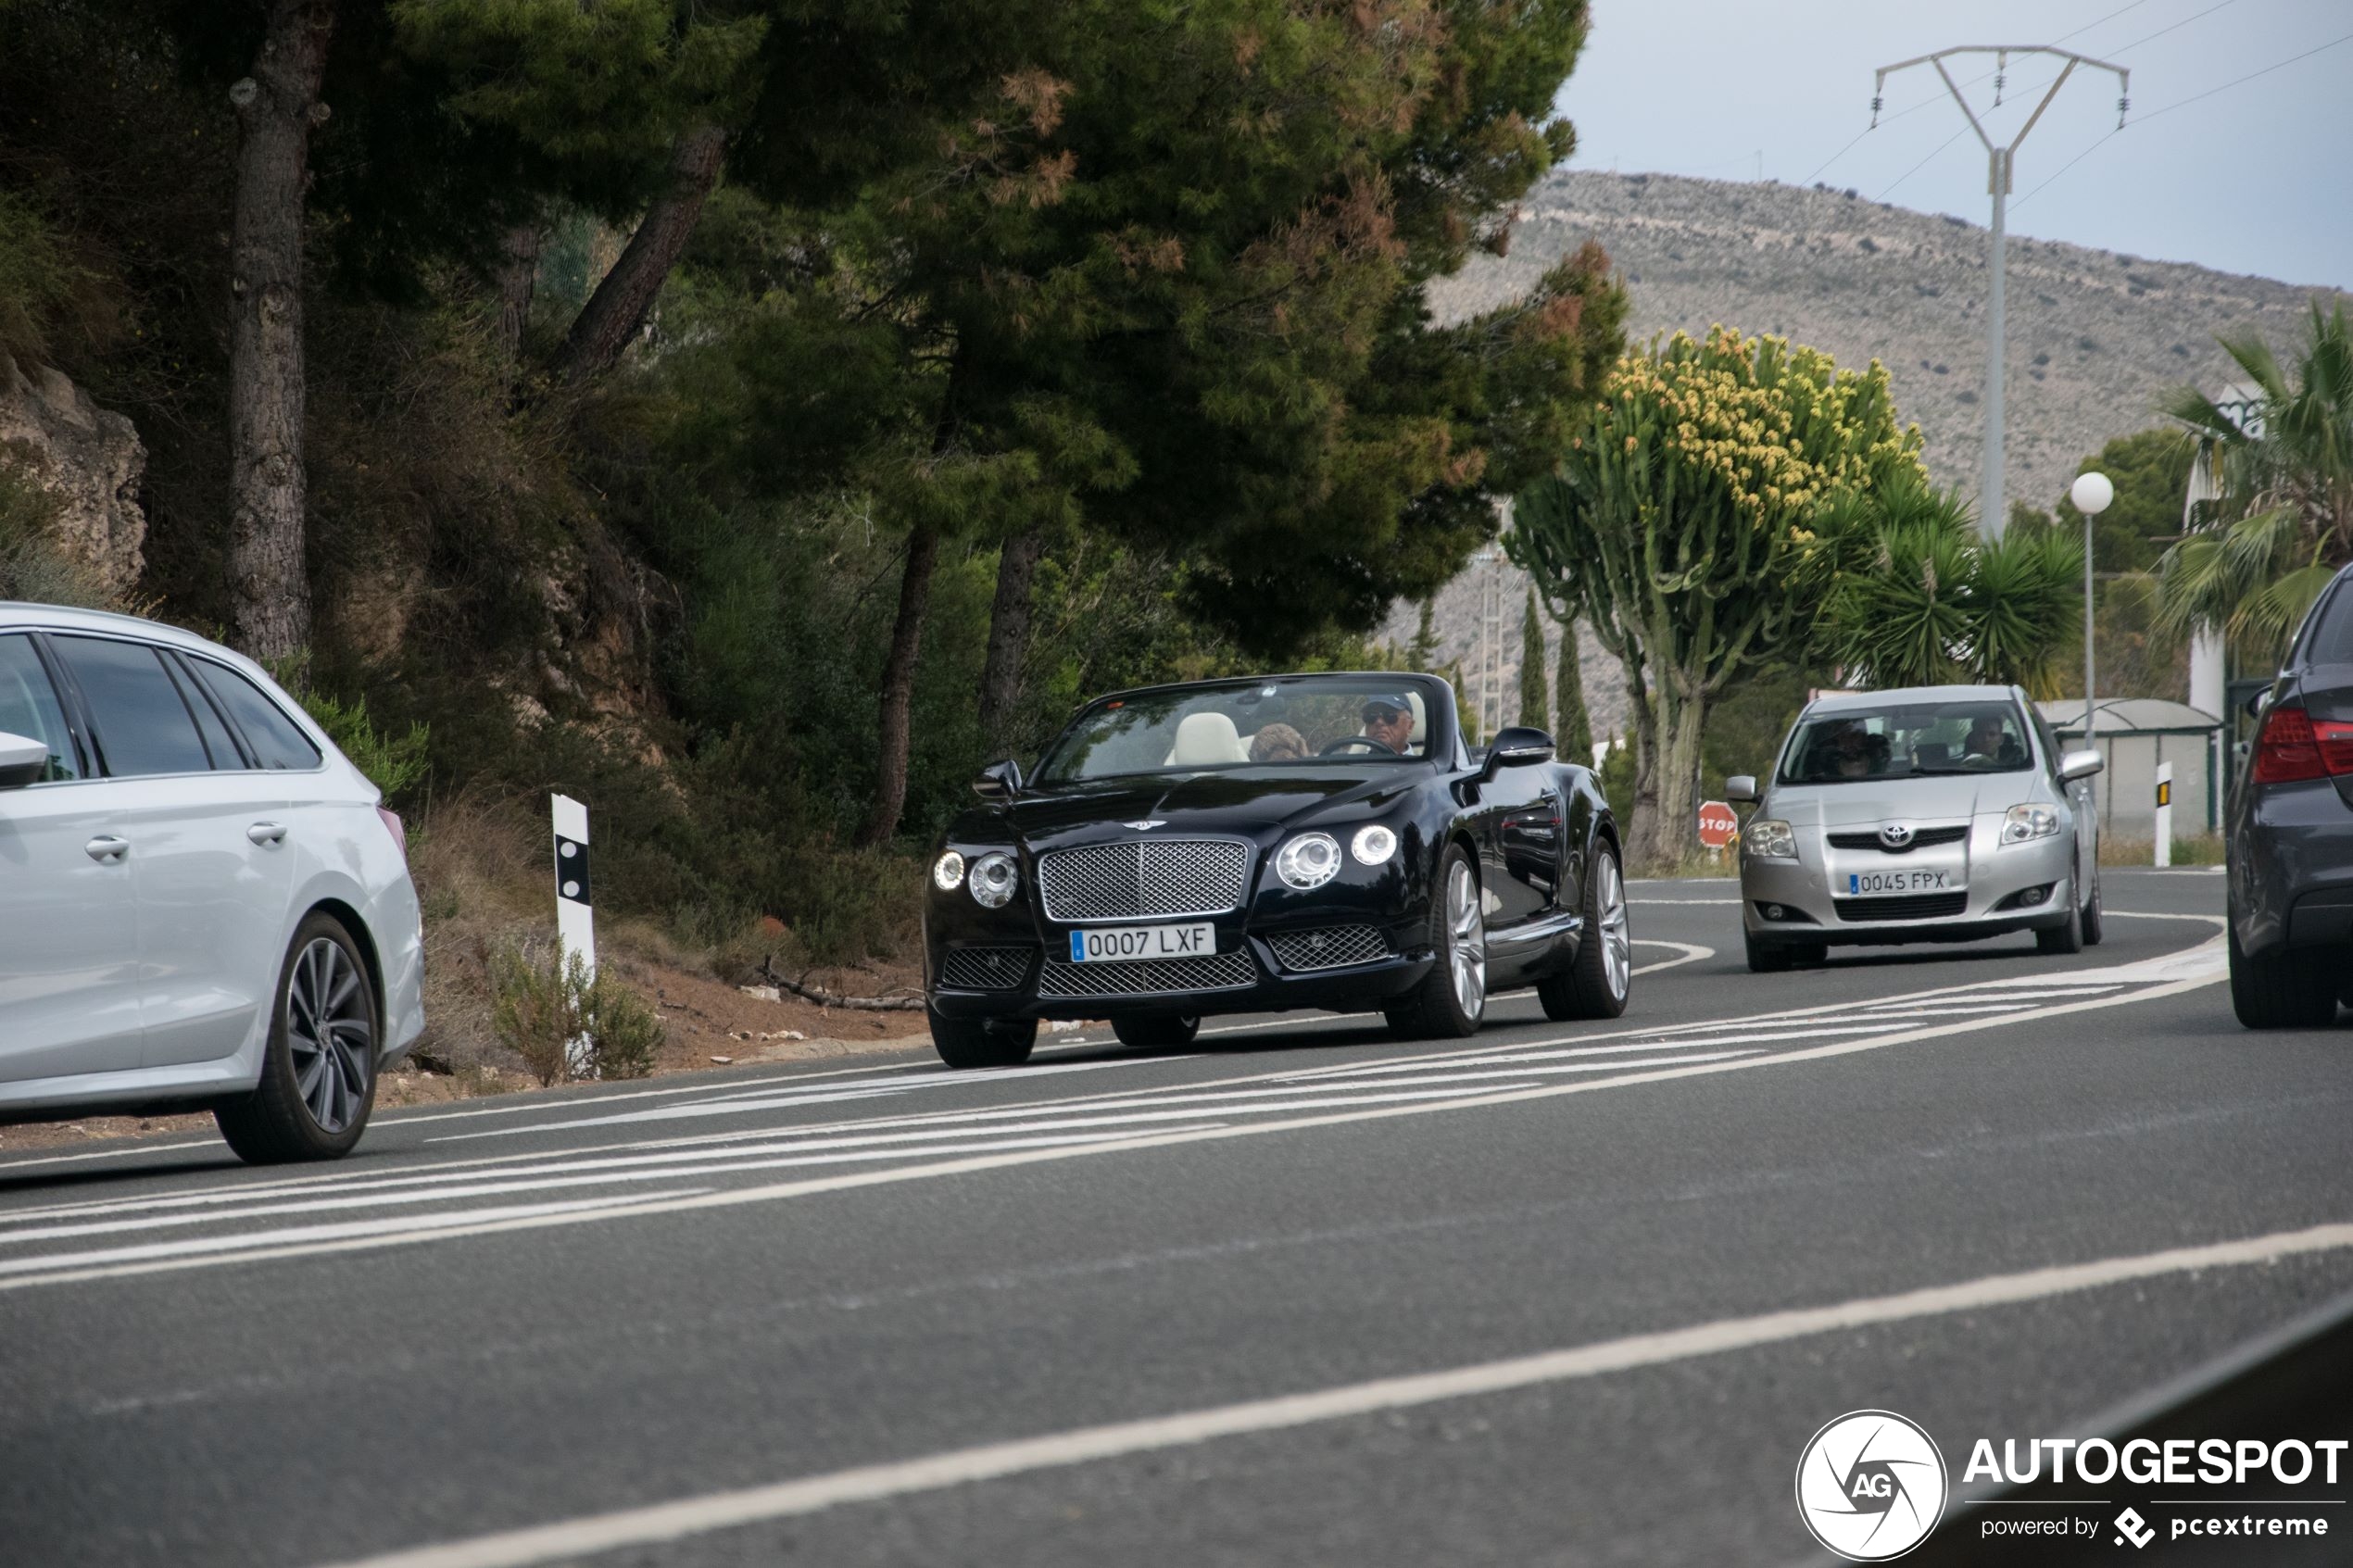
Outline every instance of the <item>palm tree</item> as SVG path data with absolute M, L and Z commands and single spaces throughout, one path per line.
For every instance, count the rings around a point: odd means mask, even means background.
M 2307 345 L 2289 376 L 2259 334 L 2218 339 L 2259 393 L 2248 414 L 2236 418 L 2194 389 L 2181 389 L 2160 407 L 2211 446 L 2221 495 L 2159 561 L 2161 617 L 2171 629 L 2220 625 L 2235 643 L 2268 654 L 2281 649 L 2335 571 L 2353 558 L 2353 332 L 2341 297 L 2330 312 L 2313 301 Z

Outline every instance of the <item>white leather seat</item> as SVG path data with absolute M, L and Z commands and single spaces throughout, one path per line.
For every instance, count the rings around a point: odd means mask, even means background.
M 1224 765 L 1248 761 L 1248 752 L 1232 720 L 1223 713 L 1199 711 L 1181 720 L 1175 741 L 1164 765 L 1180 766 Z

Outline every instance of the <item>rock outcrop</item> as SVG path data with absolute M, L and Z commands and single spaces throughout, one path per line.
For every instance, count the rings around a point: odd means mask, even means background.
M 50 495 L 57 508 L 51 528 L 55 550 L 82 568 L 91 583 L 108 597 L 128 594 L 143 571 L 146 521 L 137 497 L 147 455 L 130 419 L 97 407 L 83 390 L 53 368 L 20 364 L 0 348 L 0 470 Z

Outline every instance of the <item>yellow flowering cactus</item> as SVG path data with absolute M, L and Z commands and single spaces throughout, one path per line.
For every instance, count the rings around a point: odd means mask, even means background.
M 1887 485 L 1925 485 L 1919 428 L 1900 423 L 1883 366 L 1843 371 L 1826 354 L 1777 336 L 1748 337 L 1718 324 L 1701 341 L 1680 332 L 1620 358 L 1552 474 L 1517 496 L 1507 549 L 1529 571 L 1557 617 L 1583 619 L 1626 666 L 1629 685 L 1645 698 L 1635 711 L 1637 773 L 1652 769 L 1659 805 L 1649 822 L 1634 824 L 1632 853 L 1648 860 L 1679 859 L 1691 843 L 1701 729 L 1709 701 L 1742 667 L 1806 640 L 1838 566 L 1820 518 L 1832 502 Z

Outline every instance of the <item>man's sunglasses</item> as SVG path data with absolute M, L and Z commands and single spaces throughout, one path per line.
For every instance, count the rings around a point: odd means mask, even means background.
M 1382 706 L 1369 706 L 1362 710 L 1361 721 L 1367 723 L 1390 723 L 1401 720 L 1404 715 L 1399 710 Z

